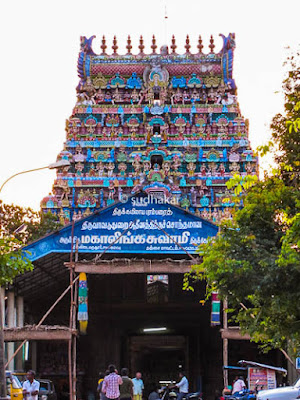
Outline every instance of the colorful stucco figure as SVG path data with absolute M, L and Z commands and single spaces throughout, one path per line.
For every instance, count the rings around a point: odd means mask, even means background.
M 170 200 L 175 204 L 197 215 L 216 223 L 231 216 L 232 198 L 226 187 L 226 182 L 236 173 L 242 175 L 257 174 L 257 160 L 252 151 L 248 137 L 248 124 L 242 115 L 238 104 L 236 85 L 232 75 L 235 44 L 235 35 L 231 33 L 226 37 L 222 35 L 224 47 L 216 54 L 213 37 L 210 38 L 209 53 L 204 55 L 201 36 L 198 41 L 197 52 L 192 54 L 189 36 L 186 41 L 184 54 L 177 54 L 174 36 L 170 48 L 163 45 L 158 53 L 156 39 L 152 37 L 151 54 L 146 54 L 142 36 L 140 40 L 138 54 L 132 54 L 131 38 L 127 40 L 127 54 L 119 56 L 117 41 L 114 36 L 112 54 L 108 54 L 105 36 L 101 43 L 101 54 L 97 55 L 92 48 L 93 37 L 81 37 L 77 69 L 80 81 L 77 87 L 77 101 L 72 113 L 66 123 L 66 142 L 57 159 L 68 159 L 72 165 L 59 170 L 53 186 L 53 193 L 43 199 L 41 205 L 44 212 L 51 211 L 64 223 L 79 219 L 123 199 L 132 194 L 141 191 Z

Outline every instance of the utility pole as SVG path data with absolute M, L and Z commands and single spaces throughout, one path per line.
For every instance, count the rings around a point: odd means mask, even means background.
M 5 362 L 4 341 L 4 303 L 3 288 L 0 287 L 0 400 L 6 400 L 7 398 L 6 381 L 5 366 Z
M 228 318 L 227 314 L 228 304 L 228 300 L 226 299 L 224 299 L 223 304 L 223 328 L 225 332 L 228 328 Z M 225 338 L 223 340 L 223 366 L 228 366 L 228 340 L 229 339 Z M 228 370 L 226 369 L 223 370 L 224 387 L 227 388 L 228 386 Z

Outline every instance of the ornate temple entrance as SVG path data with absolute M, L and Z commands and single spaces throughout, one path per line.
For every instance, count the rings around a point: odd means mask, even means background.
M 210 304 L 203 305 L 199 304 L 198 297 L 201 292 L 204 296 L 204 285 L 200 286 L 196 294 L 182 291 L 183 273 L 171 273 L 173 267 L 176 272 L 177 261 L 161 262 L 165 274 L 158 275 L 163 281 L 155 281 L 149 285 L 150 279 L 149 275 L 144 273 L 118 274 L 89 273 L 89 322 L 87 335 L 79 337 L 78 357 L 86 367 L 86 376 L 94 383 L 97 379 L 98 372 L 106 369 L 108 364 L 115 363 L 118 368 L 128 367 L 130 371 L 130 376 L 134 376 L 137 371 L 142 371 L 145 388 L 145 395 L 149 395 L 149 389 L 152 383 L 158 384 L 162 381 L 173 381 L 178 379 L 178 372 L 183 369 L 188 373 L 191 390 L 204 389 L 201 383 L 209 381 L 218 386 L 222 380 L 222 371 L 217 367 L 221 364 L 222 348 L 222 341 L 219 330 L 210 326 Z M 131 260 L 131 266 L 125 268 L 136 270 L 138 261 Z M 77 264 L 77 268 L 89 269 L 92 267 L 87 264 Z M 93 272 L 99 272 L 104 266 L 98 265 Z M 210 366 L 206 368 L 207 360 L 211 360 Z M 152 260 L 155 266 L 158 261 Z M 148 286 L 152 286 L 151 292 Z
M 148 392 L 152 383 L 161 383 L 174 380 L 178 378 L 178 371 L 188 369 L 188 338 L 184 336 L 158 335 L 147 335 L 143 336 L 133 336 L 129 338 L 130 346 L 130 359 L 131 363 L 130 367 L 131 371 L 143 371 L 144 382 L 145 386 L 145 391 Z

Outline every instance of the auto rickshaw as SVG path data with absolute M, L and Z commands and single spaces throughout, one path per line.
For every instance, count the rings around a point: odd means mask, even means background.
M 10 371 L 6 371 L 6 379 L 7 389 L 7 393 L 11 400 L 23 400 L 23 391 L 22 386 L 17 376 L 15 375 Z

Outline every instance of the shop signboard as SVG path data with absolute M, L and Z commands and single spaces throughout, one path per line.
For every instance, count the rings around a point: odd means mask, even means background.
M 249 367 L 248 370 L 248 386 L 250 390 L 255 390 L 257 386 L 259 390 L 269 389 L 273 389 L 276 388 L 276 374 L 274 370 L 272 370 L 264 368 Z
M 78 221 L 74 225 L 74 232 L 72 238 L 72 226 L 68 225 L 60 230 L 25 247 L 23 251 L 28 251 L 29 258 L 33 261 L 50 253 L 70 253 L 71 243 L 77 243 L 79 253 L 100 253 L 104 251 L 111 253 L 138 253 L 143 254 L 152 253 L 175 254 L 195 254 L 199 245 L 207 242 L 209 237 L 214 237 L 218 231 L 218 227 L 210 222 L 194 215 L 175 205 L 144 195 L 136 195 L 123 202 L 118 203 Z

